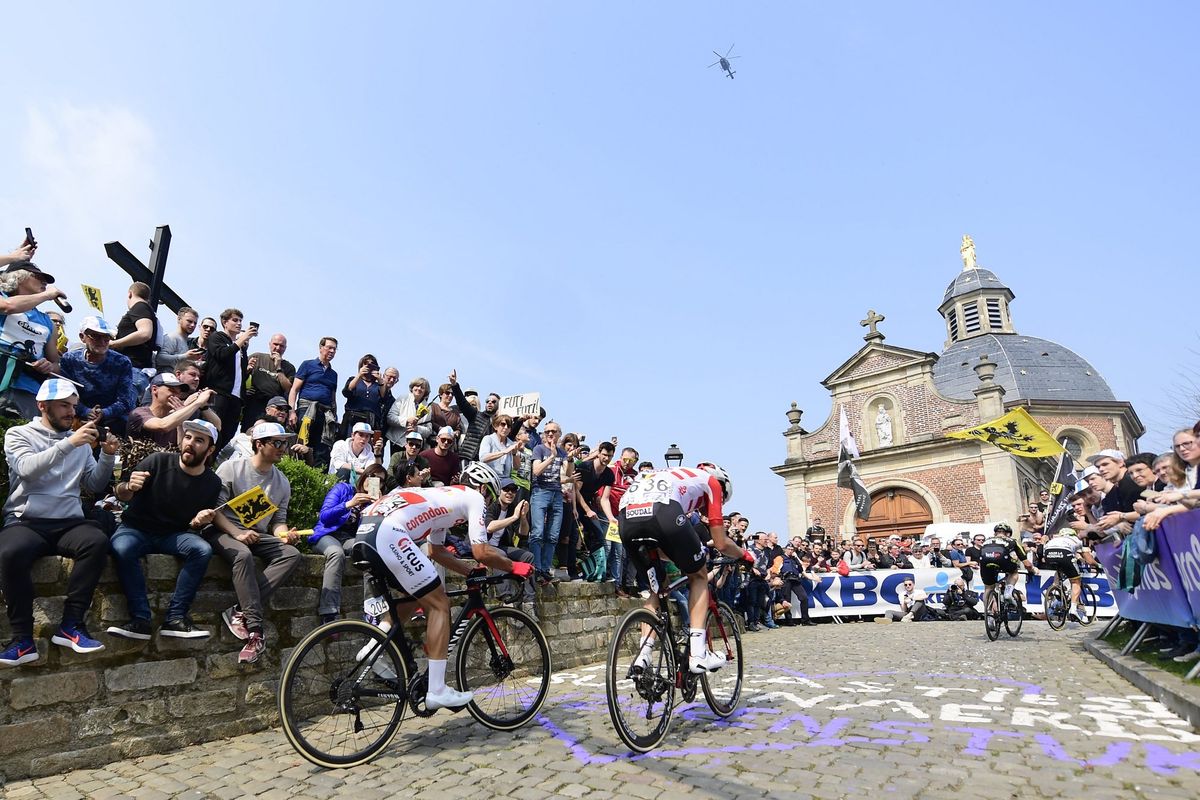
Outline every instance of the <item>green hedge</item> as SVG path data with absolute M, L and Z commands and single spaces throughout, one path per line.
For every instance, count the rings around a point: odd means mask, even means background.
M 329 491 L 337 481 L 336 476 L 321 471 L 309 466 L 303 462 L 289 457 L 279 462 L 278 467 L 288 479 L 292 489 L 288 518 L 288 525 L 300 529 L 312 529 L 317 522 L 322 504 Z

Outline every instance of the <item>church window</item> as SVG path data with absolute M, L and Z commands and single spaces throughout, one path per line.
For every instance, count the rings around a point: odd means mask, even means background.
M 1082 456 L 1083 448 L 1081 442 L 1073 436 L 1068 435 L 1063 437 L 1063 445 L 1071 456 L 1077 461 L 1082 461 Z
M 994 331 L 1002 328 L 1002 317 L 999 299 L 991 298 L 986 300 L 989 325 Z
M 977 301 L 971 301 L 962 306 L 965 331 L 969 334 L 979 332 L 981 327 L 979 316 L 979 310 Z
M 951 340 L 953 341 L 957 341 L 959 336 L 959 329 L 958 324 L 957 309 L 951 308 L 948 318 Z

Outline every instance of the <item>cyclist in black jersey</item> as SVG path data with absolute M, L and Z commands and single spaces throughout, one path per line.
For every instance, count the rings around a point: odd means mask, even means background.
M 980 577 L 985 586 L 984 600 L 985 608 L 1001 573 L 1007 575 L 1003 598 L 1011 599 L 1018 574 L 1019 565 L 1023 563 L 1032 575 L 1039 573 L 1021 544 L 1012 538 L 1012 528 L 1004 522 L 994 526 L 993 537 L 985 541 L 980 548 Z

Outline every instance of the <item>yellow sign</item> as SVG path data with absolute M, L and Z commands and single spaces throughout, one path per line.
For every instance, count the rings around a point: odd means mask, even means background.
M 1059 495 L 1063 493 L 1064 488 L 1063 484 L 1056 482 L 1050 484 L 1049 489 L 1049 493 L 1055 495 Z
M 1030 458 L 1053 456 L 1066 452 L 1064 448 L 1022 408 L 1018 408 L 995 420 L 970 428 L 945 434 L 950 438 L 973 439 L 997 446 L 1015 456 Z
M 608 541 L 619 543 L 621 542 L 619 534 L 618 524 L 615 522 L 609 522 L 607 529 L 605 538 Z
M 104 313 L 101 293 L 99 289 L 95 287 L 81 284 L 82 291 L 89 305 L 98 311 L 102 314 Z
M 247 491 L 229 500 L 226 504 L 238 519 L 239 523 L 245 528 L 249 528 L 258 522 L 274 513 L 279 508 L 272 503 L 263 490 L 261 486 L 255 486 Z

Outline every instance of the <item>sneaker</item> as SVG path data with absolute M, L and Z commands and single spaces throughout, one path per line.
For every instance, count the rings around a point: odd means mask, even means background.
M 36 661 L 40 658 L 35 642 L 30 638 L 24 639 L 13 639 L 0 654 L 0 665 L 13 667 Z
M 689 669 L 692 674 L 702 674 L 708 672 L 714 672 L 722 667 L 726 664 L 726 658 L 722 655 L 709 650 L 701 657 L 689 656 Z
M 1161 655 L 1161 657 L 1174 659 L 1192 652 L 1193 648 L 1188 645 L 1178 645 L 1171 650 Z
M 388 659 L 387 660 L 382 653 L 371 666 L 372 671 L 379 677 L 385 680 L 395 680 L 397 676 Z M 367 658 L 376 645 L 375 641 L 371 640 L 361 648 L 356 655 L 356 662 L 360 662 Z
M 238 660 L 240 664 L 246 664 L 256 662 L 265 650 L 265 642 L 262 633 L 256 631 L 249 633 L 245 644 L 239 653 Z
M 778 624 L 773 621 L 768 621 L 764 623 L 766 628 L 771 629 L 776 629 L 780 627 Z
M 85 654 L 99 651 L 104 649 L 105 645 L 90 637 L 83 623 L 68 623 L 64 622 L 51 639 L 52 643 L 69 648 L 77 653 Z
M 335 621 L 339 619 L 339 614 L 333 613 L 331 614 L 325 614 L 321 615 L 321 623 L 322 625 L 330 623 Z
M 641 599 L 645 600 L 650 598 L 650 593 L 647 589 L 642 591 L 637 594 Z
M 148 641 L 152 636 L 152 627 L 150 621 L 146 619 L 135 618 L 122 625 L 114 625 L 110 626 L 105 630 L 108 634 L 128 639 Z
M 1173 657 L 1173 662 L 1184 663 L 1188 663 L 1200 659 L 1200 647 L 1185 654 Z
M 178 638 L 205 638 L 210 636 L 209 631 L 195 626 L 193 621 L 188 617 L 180 619 L 168 620 L 159 629 L 159 636 Z
M 435 710 L 443 708 L 460 708 L 470 703 L 473 699 L 473 694 L 469 692 L 461 692 L 446 686 L 439 692 L 435 693 L 431 691 L 427 692 L 425 699 L 426 707 L 430 710 Z
M 230 632 L 239 639 L 243 640 L 247 640 L 251 634 L 247 628 L 244 614 L 235 606 L 227 609 L 222 613 L 222 618 Z

